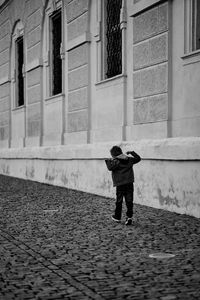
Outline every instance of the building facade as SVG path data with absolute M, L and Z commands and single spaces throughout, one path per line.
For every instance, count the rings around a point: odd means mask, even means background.
M 114 196 L 110 175 L 105 166 L 104 158 L 108 156 L 110 147 L 114 144 L 120 144 L 124 151 L 134 148 L 142 157 L 142 162 L 135 167 L 135 202 L 200 217 L 200 83 L 200 5 L 197 0 L 71 0 L 0 0 L 0 173 L 6 175 L 44 182 L 112 197 Z

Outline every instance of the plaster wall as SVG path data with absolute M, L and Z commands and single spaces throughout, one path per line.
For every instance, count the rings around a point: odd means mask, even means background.
M 191 53 L 187 50 L 189 41 L 188 39 L 189 31 L 189 25 L 187 16 L 189 13 L 187 5 L 184 5 L 184 1 L 179 0 L 173 1 L 172 12 L 172 62 L 172 91 L 171 116 L 172 128 L 171 132 L 173 137 L 180 136 L 199 136 L 200 120 L 200 104 L 199 100 L 200 90 L 199 80 L 200 76 L 200 54 L 198 50 L 196 53 Z
M 94 142 L 100 142 L 112 140 L 121 140 L 122 138 L 123 115 L 123 111 L 124 83 L 127 78 L 120 76 L 112 80 L 105 81 L 100 83 L 96 85 L 95 95 L 94 95 L 92 103 L 93 107 L 93 112 L 91 117 L 92 119 L 92 138 Z

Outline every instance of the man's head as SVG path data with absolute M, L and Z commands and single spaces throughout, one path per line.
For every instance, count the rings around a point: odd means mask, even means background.
M 114 158 L 123 153 L 122 152 L 122 151 L 120 147 L 118 146 L 113 146 L 110 150 L 111 156 Z

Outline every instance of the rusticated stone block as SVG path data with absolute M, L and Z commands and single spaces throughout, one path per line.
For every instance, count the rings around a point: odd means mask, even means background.
M 149 44 L 150 54 L 149 60 L 150 64 L 153 64 L 165 61 L 168 59 L 168 33 L 164 33 L 166 34 L 160 35 L 158 36 L 149 40 Z
M 0 26 L 0 40 L 4 37 L 11 32 L 10 26 L 11 28 L 10 22 L 9 20 L 7 21 L 3 24 Z
M 163 120 L 167 120 L 168 116 L 168 99 L 167 94 L 161 94 L 163 95 L 152 96 L 154 97 L 149 97 L 149 120 L 150 122 L 154 122 Z
M 34 13 L 36 11 L 43 6 L 43 0 L 36 0 L 32 1 L 26 1 L 26 12 L 30 15 Z M 21 0 L 23 1 L 25 0 Z
M 6 96 L 8 96 L 10 93 L 10 83 L 7 83 L 0 85 L 0 97 L 3 98 Z
M 37 11 L 32 14 L 28 17 L 26 27 L 26 31 L 29 32 L 34 28 L 35 28 L 39 25 L 41 24 L 42 18 L 41 9 L 38 9 Z
M 74 92 L 70 92 L 68 95 L 68 112 L 81 109 L 86 108 L 87 108 L 88 104 L 88 92 L 87 87 Z
M 28 89 L 27 94 L 28 100 L 28 104 L 37 103 L 35 102 L 40 102 L 41 100 L 41 96 L 40 85 L 35 85 L 37 86 L 34 86 Z
M 27 38 L 27 48 L 30 48 L 39 42 L 41 38 L 41 27 L 39 26 L 35 28 L 35 29 L 28 33 Z
M 88 13 L 86 12 L 78 18 L 76 19 L 68 25 L 68 39 L 69 41 L 76 38 L 77 37 L 81 35 L 87 31 L 88 27 Z
M 142 43 L 133 47 L 133 66 L 134 70 L 139 69 L 148 65 L 149 63 L 149 43 L 150 42 L 146 41 Z
M 167 2 L 163 4 L 158 7 L 158 25 L 159 31 L 164 31 L 168 29 L 168 4 Z
M 40 83 L 40 68 L 36 68 L 32 70 L 27 73 L 27 83 L 28 87 L 31 87 L 32 86 Z
M 0 40 L 0 52 L 4 51 L 5 49 L 9 48 L 10 42 L 10 36 L 7 34 L 5 37 Z
M 75 48 L 68 52 L 68 69 L 71 70 L 87 63 L 88 63 L 88 44 L 84 44 L 80 46 Z
M 7 77 L 8 80 L 9 68 L 9 62 L 7 63 L 3 64 L 5 65 L 0 66 L 0 79 Z
M 88 10 L 88 8 L 89 0 L 75 0 L 71 2 L 70 2 L 67 7 L 66 11 L 67 15 L 67 21 L 68 23 L 72 21 L 72 20 L 76 18 Z
M 134 118 L 133 119 L 135 124 L 140 123 L 147 123 L 149 120 L 149 115 L 148 98 L 144 98 L 139 100 L 134 100 L 133 103 L 133 114 Z
M 86 131 L 88 128 L 88 111 L 87 109 L 85 110 L 79 111 L 71 113 L 68 114 L 68 132 Z
M 147 38 L 157 34 L 158 30 L 158 8 L 156 7 L 140 15 L 135 17 L 133 21 L 133 37 L 134 43 L 141 41 Z
M 8 110 L 9 110 L 9 97 L 4 97 L 6 98 L 0 99 L 0 112 L 4 112 Z
M 141 82 L 140 75 L 140 71 L 136 72 L 134 72 L 133 75 L 133 92 L 134 98 L 137 98 L 141 96 Z
M 167 3 L 160 5 L 149 10 L 135 17 L 133 21 L 133 36 L 134 44 L 138 42 L 156 35 L 168 29 L 168 3 Z
M 8 49 L 4 50 L 4 51 L 0 53 L 0 65 L 2 65 L 8 62 L 9 60 L 9 49 Z
M 27 54 L 27 62 L 30 63 L 35 60 L 39 60 L 38 59 L 40 56 L 40 43 L 39 43 L 34 46 L 28 49 Z
M 3 24 L 9 17 L 9 7 L 8 6 L 6 7 L 1 11 L 0 16 L 0 24 Z
M 72 90 L 87 86 L 88 84 L 88 67 L 86 66 L 83 67 L 78 69 L 74 71 L 71 71 L 68 76 L 69 87 L 69 91 L 73 91 Z
M 168 71 L 167 64 L 161 64 L 163 65 L 159 65 L 149 68 L 145 69 L 141 71 L 141 94 L 142 98 L 144 96 L 153 95 L 155 94 L 167 92 L 168 86 Z

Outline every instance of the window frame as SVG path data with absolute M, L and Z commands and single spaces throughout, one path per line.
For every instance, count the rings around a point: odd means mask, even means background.
M 12 105 L 12 109 L 19 109 L 24 107 L 26 99 L 25 95 L 25 46 L 24 31 L 24 27 L 21 21 L 19 21 L 16 25 L 12 35 L 11 56 L 11 93 Z M 19 88 L 18 84 L 19 84 L 17 76 L 18 74 L 17 67 L 18 69 L 18 64 L 17 41 L 22 38 L 23 38 L 23 62 L 22 66 L 23 86 L 23 104 L 19 105 L 19 96 L 18 92 Z
M 104 80 L 108 80 L 113 78 L 117 76 L 119 76 L 123 74 L 123 65 L 122 67 L 123 61 L 123 41 L 121 23 L 121 12 L 123 3 L 121 3 L 121 8 L 119 13 L 120 15 L 119 25 L 121 32 L 121 72 L 116 74 L 112 76 L 106 76 L 107 70 L 107 61 L 108 57 L 107 46 L 107 37 L 106 39 L 107 24 L 106 20 L 107 16 L 107 11 L 106 7 L 107 3 L 108 0 L 102 0 L 101 5 L 101 49 L 101 73 L 100 77 L 101 81 Z
M 25 91 L 24 88 L 24 48 L 24 37 L 25 36 L 21 35 L 15 40 L 15 67 L 16 77 L 15 82 L 16 80 L 15 91 L 15 96 L 16 94 L 15 101 L 15 106 L 18 107 L 24 106 Z M 22 42 L 22 59 L 23 63 L 21 64 L 20 65 L 21 70 L 19 72 L 19 65 L 21 56 L 19 48 L 21 40 Z M 22 84 L 22 100 L 20 97 L 20 92 L 19 90 L 21 87 Z M 19 103 L 22 101 L 22 104 Z
M 194 34 L 196 25 L 194 21 L 194 18 L 196 14 L 196 11 L 194 11 L 194 4 L 198 2 L 200 0 L 185 0 L 184 4 L 185 16 L 185 38 L 184 53 L 185 55 L 189 54 L 196 53 L 200 52 L 200 41 L 199 44 L 199 48 L 196 48 L 195 43 L 195 41 L 193 41 L 197 38 L 193 36 L 197 34 Z M 199 7 L 199 15 L 200 13 L 200 5 Z M 199 38 L 200 36 L 200 29 L 199 31 Z M 200 19 L 199 22 L 200 24 Z
M 43 71 L 44 85 L 43 89 L 44 95 L 44 99 L 48 100 L 52 98 L 58 97 L 63 94 L 64 86 L 63 81 L 64 83 L 64 65 L 63 61 L 65 57 L 64 42 L 64 17 L 63 13 L 62 0 L 58 0 L 60 1 L 49 1 L 49 2 L 45 10 L 45 15 L 43 41 L 43 64 L 44 68 Z M 62 85 L 61 92 L 57 94 L 53 94 L 53 82 L 52 49 L 52 16 L 58 12 L 62 13 L 61 14 L 61 44 L 60 48 L 61 68 L 61 75 Z

